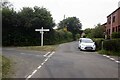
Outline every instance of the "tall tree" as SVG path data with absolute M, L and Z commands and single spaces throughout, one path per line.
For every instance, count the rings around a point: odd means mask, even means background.
M 100 24 L 97 24 L 92 32 L 92 33 L 95 39 L 96 38 L 104 38 L 105 27 Z
M 80 18 L 73 17 L 69 17 L 61 21 L 60 22 L 58 28 L 59 29 L 63 28 L 67 28 L 67 30 L 71 32 L 73 35 L 73 40 L 75 40 L 75 36 L 77 33 L 81 33 L 82 24 L 81 23 L 79 19 Z
M 1 1 L 2 5 L 1 4 L 2 8 L 12 8 L 13 5 L 7 0 L 5 0 Z

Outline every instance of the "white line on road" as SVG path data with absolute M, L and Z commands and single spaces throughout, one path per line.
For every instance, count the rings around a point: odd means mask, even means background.
M 34 70 L 32 73 L 33 76 L 37 71 L 38 70 Z
M 56 52 L 52 52 L 51 55 L 49 51 L 48 53 L 45 54 L 46 57 L 49 53 L 50 54 L 41 64 L 36 68 L 38 69 L 36 69 L 32 72 L 33 73 L 29 75 L 26 79 L 27 80 L 33 76 L 38 70 L 39 69 L 45 64 L 46 61 L 47 63 L 48 59 Z M 46 54 L 47 54 L 47 55 L 46 56 Z
M 19 53 L 22 54 L 26 54 L 24 53 Z
M 41 65 L 36 69 L 40 69 L 42 66 Z
M 114 60 L 116 59 L 109 57 L 111 56 L 104 55 L 102 56 L 106 57 L 111 60 L 117 62 L 115 63 L 120 63 L 120 61 Z
M 49 52 L 44 55 L 43 56 L 45 57 L 49 54 L 51 53 Z
M 104 55 L 102 56 L 106 56 L 108 55 Z
M 110 56 L 105 56 L 108 58 L 110 58 Z
M 115 61 L 116 63 L 120 63 L 120 61 Z
M 56 52 L 52 52 L 48 57 L 49 58 Z
M 113 58 L 109 58 L 114 61 L 116 59 Z

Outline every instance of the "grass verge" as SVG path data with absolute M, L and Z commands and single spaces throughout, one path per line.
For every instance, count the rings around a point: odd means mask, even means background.
M 120 56 L 120 52 L 109 51 L 105 50 L 101 50 L 97 52 L 100 54 L 104 54 L 114 56 Z
M 9 74 L 11 67 L 11 63 L 9 59 L 5 57 L 0 55 L 0 57 L 2 65 L 1 64 L 2 68 L 1 66 L 2 70 L 1 68 L 0 73 L 2 73 L 2 78 L 6 78 L 10 75 Z
M 43 46 L 42 47 L 40 46 L 33 46 L 21 47 L 16 47 L 20 49 L 30 50 L 43 51 L 55 51 L 58 45 L 47 45 Z

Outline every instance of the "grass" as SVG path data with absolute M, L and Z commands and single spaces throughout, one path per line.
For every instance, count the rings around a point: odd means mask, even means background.
M 57 46 L 59 45 L 47 45 L 43 46 L 42 47 L 40 46 L 33 46 L 21 47 L 17 47 L 20 49 L 30 50 L 43 51 L 55 51 Z
M 0 63 L 3 65 L 0 65 L 1 66 L 0 70 L 0 74 L 2 74 L 1 78 L 2 77 L 3 78 L 7 78 L 9 74 L 11 66 L 11 63 L 9 59 L 5 57 L 0 55 Z
M 105 50 L 101 50 L 97 52 L 100 54 L 103 54 L 115 56 L 120 56 L 120 52 L 109 51 Z

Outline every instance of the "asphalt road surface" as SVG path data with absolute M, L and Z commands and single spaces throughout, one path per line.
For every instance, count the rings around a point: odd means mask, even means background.
M 2 53 L 7 57 L 11 58 L 14 63 L 14 69 L 15 73 L 13 75 L 12 73 L 12 78 L 24 78 L 28 79 L 33 78 L 118 78 L 118 63 L 107 58 L 102 55 L 98 54 L 96 52 L 80 51 L 78 48 L 78 42 L 69 42 L 71 43 L 67 43 L 59 45 L 59 46 L 56 51 L 52 52 L 54 51 L 48 53 L 48 52 L 30 51 L 25 50 L 21 50 L 14 48 L 3 48 Z

